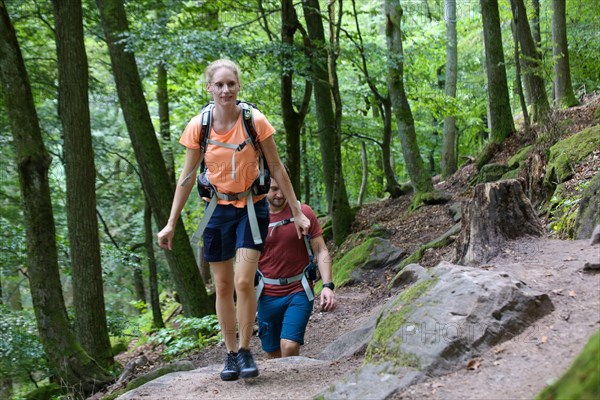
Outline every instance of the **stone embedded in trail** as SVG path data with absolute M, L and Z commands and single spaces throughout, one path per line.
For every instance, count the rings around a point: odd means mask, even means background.
M 510 273 L 486 270 L 443 262 L 434 268 L 427 270 L 415 264 L 406 267 L 404 273 L 420 277 L 417 281 L 406 287 L 386 304 L 370 333 L 365 358 L 367 364 L 385 365 L 386 373 L 404 375 L 407 371 L 418 372 L 429 375 L 441 375 L 465 367 L 468 361 L 497 344 L 517 336 L 538 319 L 552 312 L 554 307 L 548 295 L 529 288 L 527 284 L 513 277 Z M 355 385 L 396 385 L 403 380 L 393 379 L 388 383 L 380 382 L 376 375 L 357 372 Z M 350 354 L 352 349 L 341 349 L 337 343 L 338 354 Z M 335 398 L 335 387 L 325 397 Z M 538 338 L 524 337 L 520 339 L 537 342 Z M 347 391 L 347 383 L 339 383 L 339 387 Z

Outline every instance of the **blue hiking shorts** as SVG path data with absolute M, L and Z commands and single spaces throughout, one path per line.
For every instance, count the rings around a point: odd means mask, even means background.
M 265 352 L 273 352 L 280 349 L 280 339 L 287 339 L 303 345 L 305 332 L 313 307 L 314 301 L 309 301 L 305 291 L 299 291 L 286 296 L 260 296 L 258 303 L 258 335 L 261 339 L 262 347 Z
M 234 257 L 237 249 L 242 248 L 254 249 L 262 252 L 264 248 L 264 243 L 268 232 L 269 216 L 269 209 L 266 197 L 254 204 L 256 215 L 261 237 L 263 243 L 258 245 L 254 243 L 250 226 L 247 207 L 241 208 L 235 207 L 231 205 L 217 205 L 217 206 L 207 225 L 203 234 L 204 250 L 204 259 L 208 262 L 216 262 L 228 260 Z

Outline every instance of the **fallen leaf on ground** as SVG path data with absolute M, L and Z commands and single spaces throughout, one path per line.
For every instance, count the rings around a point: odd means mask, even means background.
M 480 365 L 480 362 L 474 358 L 467 363 L 467 369 L 470 370 L 475 370 L 479 369 Z
M 546 337 L 548 336 L 542 336 L 541 340 L 541 344 L 542 342 L 543 344 L 547 343 L 548 338 Z
M 577 295 L 575 291 L 573 290 L 572 289 L 569 293 L 569 296 L 572 297 L 576 297 Z

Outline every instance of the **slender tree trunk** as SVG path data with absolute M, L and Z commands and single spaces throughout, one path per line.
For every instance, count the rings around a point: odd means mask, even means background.
M 64 385 L 80 393 L 88 394 L 98 389 L 112 379 L 96 362 L 87 355 L 75 337 L 67 316 L 59 275 L 57 249 L 55 239 L 55 231 L 48 176 L 48 170 L 51 159 L 44 145 L 27 73 L 13 26 L 10 20 L 4 1 L 0 0 L 0 75 L 15 147 L 15 162 L 18 170 L 23 209 L 24 224 L 26 229 L 28 269 L 31 295 L 41 342 L 52 368 Z
M 173 191 L 149 114 L 134 56 L 131 52 L 126 52 L 120 35 L 129 31 L 126 14 L 122 0 L 96 0 L 99 10 L 108 46 L 120 103 L 133 147 L 140 169 L 144 188 L 151 205 L 156 223 L 161 228 L 167 222 L 173 196 Z M 165 251 L 167 259 L 186 316 L 203 316 L 214 312 L 214 305 L 209 303 L 207 294 L 185 229 L 180 218 L 177 224 L 173 244 L 173 251 Z
M 162 141 L 163 156 L 165 161 L 168 176 L 173 188 L 176 184 L 176 176 L 173 150 L 171 140 L 168 89 L 168 73 L 164 63 L 160 61 L 157 67 L 157 90 L 156 94 L 157 98 L 160 127 L 160 134 Z
M 455 99 L 457 90 L 457 78 L 458 56 L 457 43 L 456 20 L 456 0 L 445 0 L 446 38 L 446 65 L 445 88 L 445 95 Z M 447 116 L 444 120 L 444 131 L 441 162 L 441 173 L 444 178 L 453 174 L 457 168 L 457 154 L 455 153 L 456 131 L 456 122 L 454 116 Z
M 153 327 L 157 329 L 163 328 L 164 326 L 160 305 L 158 286 L 157 266 L 154 251 L 154 236 L 152 228 L 152 211 L 149 203 L 146 199 L 144 213 L 145 248 L 147 256 L 149 273 L 149 285 L 150 294 L 149 298 L 153 317 Z
M 558 107 L 569 107 L 579 104 L 575 97 L 571 81 L 568 46 L 567 41 L 566 16 L 566 0 L 553 0 L 552 36 L 553 40 L 554 72 L 555 72 L 554 79 L 555 103 Z
M 382 164 L 384 176 L 386 180 L 385 191 L 389 193 L 392 198 L 397 198 L 403 193 L 396 179 L 395 173 L 391 165 L 392 121 L 392 109 L 389 93 L 385 96 L 381 94 L 374 82 L 369 72 L 362 35 L 358 18 L 358 14 L 356 8 L 356 1 L 352 0 L 353 13 L 355 25 L 358 37 L 358 43 L 356 43 L 361 59 L 361 68 L 365 76 L 369 88 L 375 99 L 376 104 L 372 106 L 374 117 L 381 117 L 383 121 L 383 131 L 381 149 L 382 147 Z
M 523 0 L 511 0 L 511 6 L 517 30 L 522 53 L 521 64 L 526 91 L 530 100 L 531 111 L 531 115 L 533 122 L 540 122 L 546 118 L 550 109 L 547 96 L 545 90 L 545 85 L 541 73 L 541 56 L 535 44 L 528 21 L 526 9 Z
M 500 25 L 500 20 L 497 0 L 480 0 L 481 5 L 485 51 L 488 94 L 490 126 L 491 124 L 490 136 L 493 143 L 500 144 L 515 131 L 510 104 L 503 49 Z
M 84 43 L 82 7 L 80 0 L 53 0 L 54 6 L 59 77 L 59 111 L 63 127 L 64 143 L 64 154 L 67 190 L 67 214 L 73 282 L 73 300 L 75 315 L 75 331 L 78 339 L 88 354 L 104 367 L 109 367 L 114 363 L 106 320 L 98 228 L 96 212 L 95 178 L 96 174 L 90 124 L 88 93 L 88 66 Z
M 328 211 L 332 219 L 334 242 L 340 244 L 348 234 L 352 220 L 345 185 L 341 171 L 341 151 L 339 139 L 340 135 L 335 115 L 332 91 L 328 69 L 328 56 L 322 20 L 318 0 L 303 0 L 303 7 L 309 36 L 311 40 L 311 66 L 314 82 L 314 93 L 324 178 L 325 183 Z
M 405 92 L 403 78 L 404 72 L 401 21 L 403 11 L 398 0 L 385 0 L 386 31 L 387 45 L 390 58 L 388 62 L 388 87 L 398 127 L 405 163 L 414 188 L 417 193 L 427 193 L 433 191 L 433 184 L 431 178 L 424 165 L 417 142 L 413 117 Z
M 533 14 L 531 21 L 531 25 L 532 35 L 537 48 L 539 49 L 541 44 L 540 16 L 540 0 L 532 0 L 532 4 Z
M 300 173 L 301 165 L 300 138 L 300 132 L 309 109 L 310 100 L 312 93 L 312 85 L 309 80 L 305 82 L 303 100 L 297 112 L 294 108 L 293 93 L 293 68 L 292 68 L 294 48 L 294 35 L 300 29 L 306 48 L 309 44 L 307 34 L 301 26 L 292 0 L 282 0 L 282 10 L 281 14 L 282 20 L 281 35 L 283 46 L 281 62 L 282 67 L 281 86 L 281 99 L 282 113 L 286 136 L 286 165 L 289 170 L 290 180 L 299 199 L 301 195 Z
M 7 399 L 11 399 L 13 395 L 13 382 L 10 376 L 4 376 L 0 377 L 0 398 Z M 2 275 L 0 272 L 0 305 L 4 304 L 3 303 L 2 280 Z
M 529 116 L 528 112 L 527 105 L 524 94 L 521 76 L 521 71 L 519 59 L 519 49 L 518 32 L 515 25 L 514 19 L 511 24 L 511 29 L 513 36 L 514 48 L 514 52 L 515 70 L 517 91 L 519 100 L 523 115 L 524 127 L 526 132 L 529 132 L 530 126 Z
M 381 162 L 386 183 L 384 190 L 390 194 L 391 198 L 397 198 L 403 194 L 402 189 L 396 178 L 396 175 L 392 164 L 393 158 L 391 149 L 392 147 L 392 104 L 389 94 L 383 99 L 382 106 L 382 112 L 381 112 L 384 124 L 383 128 L 382 147 L 382 153 Z
M 362 206 L 364 199 L 366 191 L 368 180 L 368 160 L 365 141 L 361 141 L 361 150 L 362 172 L 362 178 L 359 192 L 357 200 L 357 205 Z
M 303 166 L 304 172 L 303 177 L 303 190 L 302 192 L 304 196 L 304 204 L 310 204 L 311 198 L 311 192 L 310 179 L 309 174 L 310 170 L 307 156 L 302 158 L 303 162 Z M 307 154 L 307 135 L 304 128 L 302 128 L 301 135 L 301 144 L 302 154 Z

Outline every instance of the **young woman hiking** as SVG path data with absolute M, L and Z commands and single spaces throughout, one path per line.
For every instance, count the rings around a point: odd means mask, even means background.
M 202 161 L 205 165 L 206 177 L 214 190 L 221 195 L 203 233 L 205 260 L 209 262 L 214 278 L 216 293 L 216 309 L 227 352 L 225 366 L 220 375 L 222 380 L 256 377 L 259 373 L 249 348 L 257 308 L 254 285 L 254 279 L 260 254 L 263 249 L 269 222 L 269 208 L 264 194 L 253 196 L 237 196 L 251 188 L 259 174 L 259 164 L 258 153 L 252 145 L 238 146 L 249 138 L 244 126 L 241 105 L 236 101 L 240 88 L 240 69 L 232 61 L 221 59 L 210 63 L 205 70 L 206 90 L 211 94 L 214 102 L 209 140 L 202 155 L 200 149 L 201 115 L 192 118 L 183 133 L 180 141 L 186 148 L 185 162 L 176 189 L 168 223 L 157 235 L 159 246 L 168 250 L 172 250 L 172 240 L 176 223 L 194 185 L 196 170 Z M 292 185 L 280 159 L 273 137 L 275 130 L 263 114 L 255 109 L 251 109 L 256 138 L 271 174 L 275 178 L 292 207 L 298 237 L 309 232 L 310 222 L 298 205 Z M 252 229 L 253 218 L 258 225 L 260 240 Z M 254 207 L 248 207 L 248 198 L 253 200 Z M 237 304 L 233 301 L 235 289 Z

